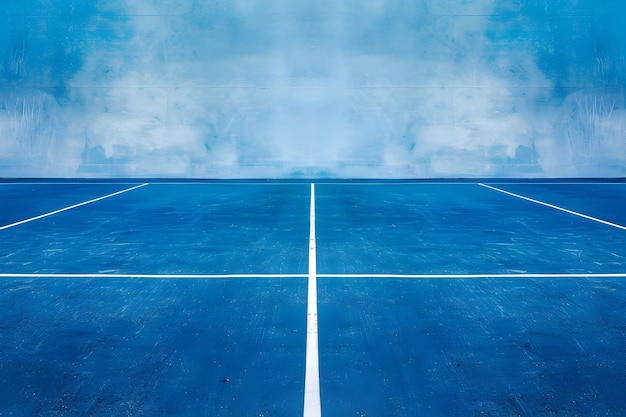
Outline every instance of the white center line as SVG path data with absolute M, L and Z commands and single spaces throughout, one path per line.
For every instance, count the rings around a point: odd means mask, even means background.
M 304 399 L 304 417 L 321 417 L 321 406 L 319 372 L 318 331 L 317 292 L 316 249 L 315 224 L 315 193 L 314 184 L 311 184 L 310 211 L 309 265 L 308 278 L 307 321 L 306 354 L 305 386 Z
M 600 219 L 577 212 L 563 208 L 558 206 L 547 203 L 517 194 L 498 188 L 481 183 L 479 183 L 480 186 L 487 188 L 512 196 L 528 201 L 538 204 L 574 215 L 580 217 L 597 222 L 617 228 L 624 230 L 626 230 L 626 226 L 618 225 L 620 224 L 613 223 Z
M 50 216 L 69 210 L 85 205 L 99 201 L 105 199 L 143 187 L 148 185 L 148 183 L 144 183 L 139 185 L 110 194 L 93 199 L 47 213 L 37 216 L 6 225 L 0 227 L 0 231 L 6 229 L 26 223 Z

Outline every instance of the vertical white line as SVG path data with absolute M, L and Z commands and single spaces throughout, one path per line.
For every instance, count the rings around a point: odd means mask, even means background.
M 305 385 L 304 402 L 304 417 L 321 417 L 321 406 L 319 372 L 318 328 L 317 297 L 316 247 L 315 226 L 315 191 L 314 184 L 311 184 L 310 211 L 309 265 L 308 276 L 307 319 L 306 356 Z

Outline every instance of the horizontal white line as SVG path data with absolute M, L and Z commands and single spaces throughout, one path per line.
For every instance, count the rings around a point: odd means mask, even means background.
M 419 179 L 396 180 L 386 181 L 371 181 L 359 179 L 354 181 L 340 180 L 335 181 L 330 180 L 326 183 L 323 179 L 316 182 L 322 185 L 476 185 L 485 183 L 466 181 L 447 181 L 441 182 L 437 180 Z M 299 185 L 309 185 L 306 181 L 288 181 L 274 180 L 244 181 L 224 179 L 200 181 L 158 181 L 150 182 L 151 185 Z M 490 185 L 615 185 L 626 186 L 626 182 L 489 182 Z M 85 182 L 76 181 L 72 182 L 0 182 L 0 186 L 5 185 L 131 185 L 138 182 Z
M 422 180 L 409 180 L 403 181 L 376 181 L 358 180 L 353 182 L 351 181 L 334 181 L 324 182 L 324 180 L 315 181 L 317 184 L 328 185 L 483 185 L 485 184 L 477 181 L 452 181 Z M 619 185 L 626 186 L 626 182 L 500 182 L 494 183 L 490 182 L 489 184 L 498 185 Z
M 621 225 L 590 216 L 574 211 L 567 209 L 551 204 L 538 200 L 504 190 L 484 184 L 480 183 L 480 186 L 512 196 L 521 199 L 538 204 L 570 214 L 600 223 L 617 228 L 624 230 L 626 230 L 626 227 Z
M 153 181 L 148 184 L 153 185 L 258 185 L 262 186 L 271 185 L 307 185 L 311 184 L 303 180 L 286 181 L 280 180 L 273 180 L 245 181 L 222 179 L 223 180 L 191 181 Z M 405 180 L 380 181 L 358 180 L 353 181 L 345 180 L 331 180 L 327 181 L 321 180 L 317 180 L 316 184 L 329 185 L 475 185 L 479 182 L 452 182 L 439 182 L 435 180 Z M 10 183 L 0 183 L 0 185 L 100 185 L 114 184 L 119 185 L 127 185 L 136 184 L 136 182 L 103 183 L 95 182 L 41 182 L 37 183 L 27 182 L 14 182 Z
M 308 185 L 306 182 L 272 181 L 266 181 L 260 180 L 259 182 L 251 181 L 228 180 L 191 181 L 154 181 L 145 184 L 156 185 L 289 185 L 293 184 Z M 0 182 L 0 185 L 64 185 L 130 185 L 137 184 L 137 182 L 78 182 Z
M 308 274 L 119 274 L 97 273 L 14 273 L 0 273 L 0 278 L 74 278 L 92 279 L 105 278 L 114 278 L 129 279 L 133 278 L 144 279 L 218 279 L 267 278 L 306 278 Z
M 626 185 L 626 182 L 621 182 L 617 181 L 615 182 L 489 182 L 490 185 L 622 185 Z
M 138 181 L 124 182 L 91 182 L 73 181 L 63 182 L 60 181 L 56 182 L 0 182 L 0 185 L 134 185 L 138 183 Z
M 497 279 L 538 278 L 536 279 L 545 278 L 626 278 L 626 273 L 534 273 L 506 274 L 494 274 L 483 273 L 479 274 L 317 274 L 318 278 L 386 278 L 411 279 Z
M 154 181 L 149 183 L 152 185 L 258 185 L 262 186 L 273 185 L 296 185 L 309 186 L 309 183 L 303 180 L 296 180 L 292 181 L 286 180 L 265 180 L 261 179 L 257 181 L 253 179 L 249 180 L 227 179 L 216 179 L 214 180 L 182 181 L 173 180 L 171 181 L 166 180 L 162 181 Z
M 73 205 L 57 210 L 37 216 L 6 225 L 0 227 L 0 231 L 6 229 L 26 223 L 57 214 L 66 211 L 82 206 L 99 201 L 105 199 L 143 187 L 149 184 L 145 183 L 136 186 L 103 196 Z
M 626 278 L 626 273 L 531 273 L 509 274 L 491 274 L 487 273 L 475 274 L 369 274 L 365 273 L 351 274 L 326 274 L 316 274 L 316 278 L 341 278 L 374 279 L 389 278 L 398 279 L 524 279 L 587 278 Z M 261 279 L 307 278 L 309 274 L 190 274 L 125 274 L 71 273 L 0 273 L 0 278 L 44 278 L 48 279 L 65 278 L 78 278 L 89 279 L 108 278 L 133 279 Z
M 432 182 L 428 180 L 421 181 L 421 180 L 392 181 L 376 181 L 378 182 L 370 181 L 357 181 L 353 182 L 349 181 L 332 181 L 324 182 L 324 180 L 320 180 L 315 182 L 316 184 L 327 185 L 394 185 L 475 185 L 479 183 L 475 182 L 438 182 L 436 181 Z

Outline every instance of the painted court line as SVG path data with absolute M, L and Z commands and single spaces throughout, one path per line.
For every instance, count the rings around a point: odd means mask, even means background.
M 311 183 L 310 212 L 309 264 L 308 277 L 307 318 L 306 357 L 304 405 L 303 417 L 321 417 L 321 401 L 320 392 L 319 369 L 318 332 L 317 292 L 316 247 L 315 224 L 315 186 Z
M 568 278 L 574 279 L 579 278 L 626 278 L 626 273 L 530 273 L 508 274 L 360 274 L 347 274 L 318 274 L 317 278 L 335 278 L 378 279 L 382 278 L 407 279 L 545 279 Z
M 127 279 L 258 279 L 301 278 L 307 278 L 308 274 L 121 274 L 99 273 L 4 273 L 0 273 L 0 278 L 27 278 L 56 279 L 67 278 L 96 279 L 108 279 L 112 278 Z
M 617 228 L 624 230 L 626 230 L 626 226 L 624 226 L 580 213 L 570 210 L 554 205 L 527 197 L 507 191 L 488 185 L 482 183 L 478 183 L 480 186 L 509 195 L 515 197 L 538 204 L 561 211 L 580 217 L 597 222 Z
M 35 182 L 21 182 L 0 182 L 0 186 L 5 185 L 130 185 L 137 184 L 138 181 L 118 182 L 101 182 L 79 181 L 69 181 L 65 182 L 59 181 Z
M 490 180 L 489 184 L 494 185 L 618 185 L 622 186 L 626 185 L 626 183 L 622 180 L 618 180 L 614 182 L 601 181 L 603 182 L 595 182 L 591 181 L 585 182 L 580 181 L 564 182 L 546 182 L 542 181 L 530 182 L 505 182 L 507 181 L 491 182 Z
M 348 180 L 336 179 L 324 181 L 326 180 L 318 180 L 318 185 L 380 185 L 472 185 L 481 184 L 481 181 L 463 180 L 448 180 L 426 179 L 387 180 L 367 179 L 356 179 L 352 181 Z M 614 181 L 520 181 L 508 181 L 502 180 L 495 182 L 489 181 L 489 184 L 512 185 L 617 185 L 626 186 L 626 181 L 622 179 L 617 179 Z
M 37 216 L 10 224 L 6 225 L 0 227 L 0 231 L 6 229 L 26 223 L 57 214 L 66 211 L 82 206 L 102 200 L 143 187 L 148 185 L 148 183 L 144 183 L 139 185 L 113 193 L 80 203 L 57 210 Z
M 489 274 L 485 273 L 475 274 L 375 274 L 359 273 L 351 274 L 341 273 L 335 274 L 329 273 L 319 274 L 315 273 L 315 278 L 329 278 L 382 279 L 386 278 L 397 279 L 547 279 L 568 278 L 572 279 L 583 278 L 626 278 L 626 273 L 530 273 L 508 274 Z M 0 278 L 56 279 L 70 278 L 91 279 L 109 279 L 113 278 L 120 279 L 268 279 L 309 278 L 308 274 L 199 274 L 120 274 L 98 273 L 0 273 Z M 316 298 L 316 287 L 310 293 Z M 317 309 L 316 303 L 312 308 Z

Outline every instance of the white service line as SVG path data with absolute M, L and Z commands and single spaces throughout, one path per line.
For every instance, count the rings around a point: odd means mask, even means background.
M 0 273 L 0 278 L 38 278 L 57 279 L 61 278 L 104 279 L 118 278 L 123 279 L 241 279 L 294 278 L 307 278 L 308 274 L 128 274 L 96 273 L 4 273 Z
M 306 354 L 305 384 L 304 401 L 304 417 L 321 417 L 321 401 L 320 392 L 319 369 L 318 330 L 317 296 L 316 247 L 315 224 L 315 193 L 314 184 L 311 184 L 310 211 L 309 265 L 308 278 L 307 319 Z
M 626 183 L 622 181 L 606 182 L 597 182 L 591 181 L 585 182 L 581 181 L 571 182 L 551 182 L 549 181 L 545 182 L 541 181 L 527 182 L 508 182 L 504 181 L 496 182 L 490 181 L 489 184 L 496 185 L 619 185 L 624 186 Z M 479 182 L 475 184 L 480 184 Z
M 148 185 L 148 183 L 144 183 L 139 185 L 97 198 L 70 206 L 57 210 L 37 216 L 6 225 L 0 227 L 0 231 L 6 229 L 26 223 L 57 214 L 66 211 L 85 205 L 99 201 L 105 199 L 143 187 Z
M 594 278 L 626 278 L 626 273 L 540 273 L 494 274 L 483 273 L 477 274 L 394 274 L 340 273 L 334 274 L 327 273 L 323 274 L 316 274 L 316 278 L 359 279 L 486 279 L 546 279 L 567 278 L 571 279 Z M 70 278 L 93 279 L 270 279 L 309 278 L 308 274 L 214 274 L 142 274 L 82 273 L 0 273 L 0 278 L 58 279 Z M 315 287 L 313 293 L 317 292 Z
M 337 274 L 318 274 L 317 278 L 336 278 L 343 279 L 347 278 L 362 279 L 379 279 L 383 278 L 400 279 L 544 279 L 567 278 L 571 279 L 588 278 L 626 278 L 626 273 L 537 273 L 487 274 L 483 273 L 479 274 L 367 274 L 363 273 L 355 274 L 350 274 L 341 273 Z
M 59 181 L 48 181 L 44 182 L 0 182 L 0 185 L 130 185 L 137 184 L 138 181 L 128 182 L 108 182 L 80 181 L 65 181 L 67 182 Z
M 480 186 L 512 196 L 528 201 L 538 204 L 574 215 L 580 217 L 597 222 L 617 228 L 624 230 L 626 230 L 626 226 L 624 226 L 597 218 L 590 216 L 554 205 L 517 194 L 498 188 L 488 185 L 482 183 L 478 183 Z

